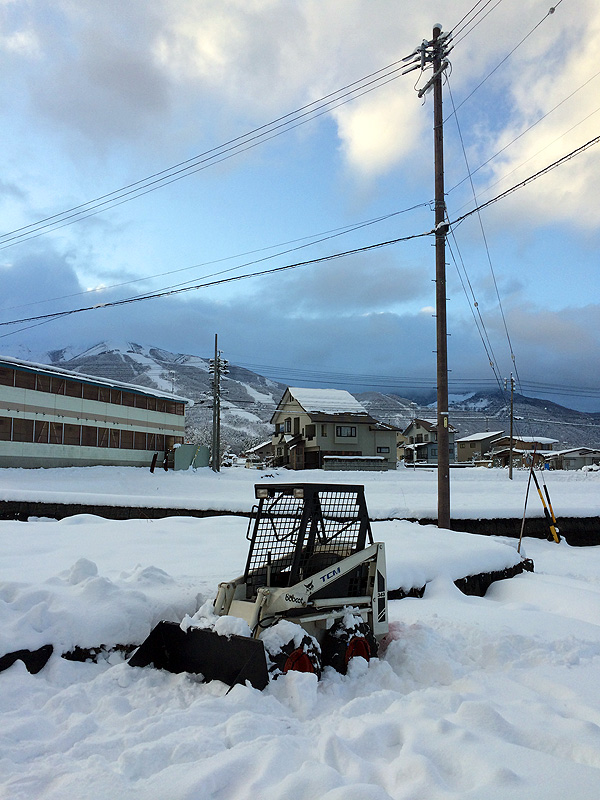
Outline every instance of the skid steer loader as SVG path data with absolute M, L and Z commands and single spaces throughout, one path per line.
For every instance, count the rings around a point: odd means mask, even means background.
M 249 681 L 255 688 L 264 689 L 270 678 L 293 669 L 320 674 L 323 666 L 331 665 L 344 673 L 350 659 L 360 655 L 368 660 L 377 653 L 377 644 L 388 631 L 385 544 L 373 542 L 362 485 L 306 484 L 255 485 L 255 494 L 259 504 L 254 506 L 247 533 L 250 544 L 244 575 L 219 585 L 209 619 L 193 620 L 201 627 L 187 627 L 171 622 L 161 621 L 128 661 L 131 666 L 150 666 L 175 672 L 200 673 L 204 680 L 218 679 L 230 685 Z M 247 635 L 224 634 L 237 628 L 241 619 L 247 624 Z

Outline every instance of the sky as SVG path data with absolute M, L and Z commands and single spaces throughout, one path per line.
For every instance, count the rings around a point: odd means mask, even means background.
M 448 218 L 455 220 L 596 138 L 600 132 L 599 5 L 591 0 L 545 0 L 433 0 L 427 3 L 380 0 L 100 0 L 0 0 L 0 117 L 3 145 L 0 155 L 0 324 L 0 353 L 39 359 L 45 351 L 119 339 L 209 357 L 216 335 L 228 361 L 291 384 L 396 391 L 435 385 L 435 261 L 432 235 L 270 274 L 113 307 L 105 304 L 191 282 L 190 286 L 308 261 L 432 231 L 433 225 L 433 106 L 431 94 L 416 95 L 432 72 L 401 74 L 402 59 L 431 36 L 436 22 L 455 36 L 444 83 L 445 180 Z M 583 410 L 600 410 L 599 142 L 451 228 L 447 258 L 450 393 L 495 387 L 513 371 L 523 392 Z M 92 306 L 103 307 L 49 319 L 29 318 Z

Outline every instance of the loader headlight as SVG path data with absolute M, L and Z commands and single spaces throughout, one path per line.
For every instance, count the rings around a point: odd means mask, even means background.
M 269 494 L 269 491 L 267 487 L 262 487 L 256 486 L 255 489 L 255 495 L 256 499 L 263 499 L 268 498 Z
M 304 497 L 304 491 L 303 487 L 294 487 L 293 492 L 293 497 L 296 499 L 303 499 Z

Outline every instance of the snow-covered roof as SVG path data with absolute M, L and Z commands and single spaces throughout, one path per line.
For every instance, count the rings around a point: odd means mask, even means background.
M 252 447 L 245 450 L 246 453 L 252 453 L 261 449 L 267 446 L 271 447 L 272 445 L 272 441 L 270 440 L 266 440 Z
M 492 437 L 496 436 L 500 436 L 505 432 L 501 430 L 502 431 L 492 431 L 480 432 L 469 435 L 456 440 L 457 442 L 478 441 L 486 439 Z
M 195 401 L 177 395 L 150 388 L 82 373 L 57 367 L 25 361 L 7 356 L 1 356 L 0 363 L 13 368 L 22 368 L 26 370 L 67 378 L 78 381 L 128 390 L 134 393 L 172 400 L 177 402 L 181 402 L 189 406 L 193 406 Z
M 358 400 L 346 390 L 288 387 L 289 393 L 300 405 L 306 412 L 313 412 L 333 414 L 340 413 L 367 414 L 366 410 Z
M 600 453 L 600 449 L 587 447 L 583 446 L 584 447 L 571 448 L 559 451 L 552 451 L 551 454 L 553 456 L 562 456 L 570 454 L 577 454 L 584 455 Z
M 557 443 L 559 440 L 547 437 L 535 436 L 529 436 L 513 435 L 513 440 L 516 441 L 531 443 L 550 444 Z M 504 436 L 504 438 L 508 439 L 508 436 Z

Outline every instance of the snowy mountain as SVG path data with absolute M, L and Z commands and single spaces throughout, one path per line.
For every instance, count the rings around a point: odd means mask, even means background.
M 194 441 L 210 444 L 212 429 L 212 377 L 209 371 L 209 359 L 181 353 L 175 354 L 157 347 L 141 345 L 133 342 L 103 342 L 83 351 L 70 347 L 51 351 L 41 358 L 43 362 L 85 374 L 113 379 L 174 394 L 192 399 L 195 405 L 186 412 L 187 436 Z M 268 423 L 276 405 L 283 393 L 285 386 L 240 367 L 230 366 L 228 375 L 221 378 L 223 396 L 221 403 L 222 442 L 225 448 L 238 452 L 269 437 L 272 429 Z
M 78 372 L 115 379 L 188 397 L 194 401 L 194 405 L 187 413 L 188 437 L 193 440 L 208 444 L 211 438 L 212 426 L 212 386 L 208 358 L 172 352 L 156 347 L 127 342 L 103 342 L 85 350 L 71 346 L 43 354 L 18 354 L 23 358 L 51 364 Z M 286 385 L 230 364 L 229 374 L 222 379 L 222 441 L 225 448 L 238 452 L 270 437 L 272 431 L 269 421 Z M 600 447 L 600 414 L 586 414 L 546 401 L 514 394 L 514 435 L 537 435 L 557 439 L 556 449 L 580 446 Z M 486 430 L 509 430 L 509 397 L 497 391 L 475 393 L 454 398 L 450 405 L 452 423 L 458 430 L 458 437 Z M 414 416 L 435 418 L 435 405 L 421 405 L 399 395 L 374 392 L 363 392 L 354 395 L 372 416 L 404 430 Z
M 555 450 L 581 446 L 600 447 L 600 415 L 579 412 L 548 401 L 514 394 L 514 435 L 541 436 L 556 439 L 558 443 L 554 446 Z M 510 423 L 510 396 L 498 392 L 476 392 L 449 403 L 452 425 L 458 429 L 457 438 L 488 430 L 505 430 L 508 434 Z M 387 395 L 376 393 L 356 395 L 373 416 L 402 428 L 407 425 L 413 415 L 431 419 L 435 418 L 435 405 L 420 406 L 396 395 Z

